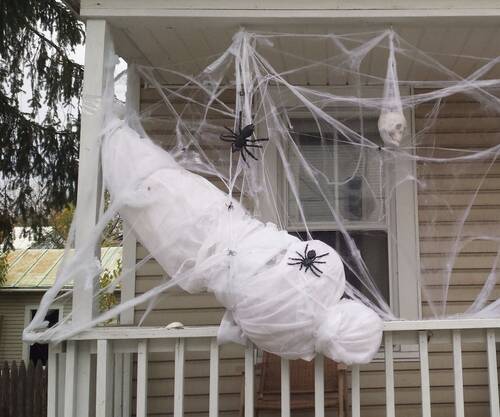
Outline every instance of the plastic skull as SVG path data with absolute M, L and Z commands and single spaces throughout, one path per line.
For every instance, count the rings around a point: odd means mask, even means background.
M 378 126 L 379 132 L 386 146 L 399 147 L 400 144 L 406 133 L 407 127 L 407 122 L 402 112 L 394 111 L 388 112 L 382 112 L 379 118 L 378 122 Z

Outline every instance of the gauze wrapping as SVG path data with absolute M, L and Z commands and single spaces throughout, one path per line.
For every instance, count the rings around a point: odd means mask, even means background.
M 327 311 L 323 320 L 317 331 L 316 338 L 316 350 L 321 353 L 330 358 L 348 365 L 353 364 L 364 364 L 370 362 L 377 352 L 381 342 L 382 334 L 382 323 L 378 315 L 372 310 L 360 302 L 352 300 L 342 300 Z
M 345 289 L 345 279 L 343 263 L 334 249 L 320 241 L 303 242 L 270 223 L 265 224 L 250 216 L 238 202 L 231 199 L 207 180 L 182 168 L 169 154 L 123 123 L 119 124 L 105 136 L 102 154 L 105 183 L 113 199 L 127 195 L 119 214 L 133 227 L 137 237 L 170 276 L 174 277 L 182 271 L 183 277 L 177 284 L 187 292 L 211 291 L 227 310 L 219 331 L 219 342 L 232 341 L 244 343 L 248 338 L 260 348 L 286 358 L 311 360 L 321 345 L 321 352 L 341 362 L 352 363 L 372 357 L 378 349 L 382 330 L 380 317 L 358 302 L 345 312 L 340 301 Z M 318 257 L 316 274 L 300 264 L 290 265 L 307 256 L 312 249 Z M 368 319 L 365 339 L 356 314 L 357 308 L 360 316 Z M 345 337 L 356 347 L 350 351 L 343 334 L 345 329 Z M 354 326 L 344 321 L 358 320 Z M 351 339 L 354 331 L 356 339 Z
M 285 253 L 277 254 L 276 259 L 248 280 L 235 274 L 233 287 L 228 287 L 232 293 L 234 304 L 231 310 L 233 320 L 256 345 L 269 352 L 291 359 L 300 358 L 310 360 L 315 356 L 315 332 L 320 323 L 318 319 L 324 315 L 328 308 L 338 303 L 344 291 L 345 281 L 343 265 L 337 253 L 329 246 L 319 241 L 302 242 L 298 241 L 291 244 Z M 306 272 L 297 265 L 288 265 L 290 258 L 304 253 L 306 245 L 318 254 L 328 253 L 322 260 L 326 264 L 317 264 L 323 272 L 318 278 L 310 271 Z

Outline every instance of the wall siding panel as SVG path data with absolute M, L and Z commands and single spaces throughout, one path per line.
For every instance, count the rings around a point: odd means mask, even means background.
M 491 269 L 496 270 L 495 261 L 499 246 L 496 242 L 481 240 L 464 242 L 467 238 L 482 236 L 500 237 L 500 162 L 491 155 L 485 160 L 462 161 L 450 164 L 432 163 L 418 163 L 417 172 L 419 181 L 418 198 L 418 208 L 422 278 L 428 285 L 429 299 L 440 307 L 447 264 L 456 246 L 456 237 L 461 233 L 461 249 L 454 260 L 454 266 L 449 282 L 447 312 L 463 312 L 479 293 Z M 456 95 L 446 99 L 433 123 L 429 123 L 426 117 L 432 108 L 432 104 L 420 105 L 415 112 L 415 123 L 417 131 L 424 129 L 417 139 L 417 154 L 422 155 L 432 155 L 449 154 L 442 148 L 453 148 L 458 156 L 461 149 L 486 149 L 500 143 L 500 128 L 498 118 L 481 105 L 465 95 Z M 490 302 L 500 296 L 500 286 L 497 286 L 489 297 Z M 428 304 L 424 298 L 424 316 L 429 314 Z
M 463 239 L 485 235 L 500 237 L 500 162 L 491 156 L 482 161 L 455 162 L 451 164 L 417 163 L 417 173 L 419 181 L 418 202 L 421 267 L 422 279 L 427 285 L 427 298 L 423 295 L 422 315 L 431 318 L 435 313 L 442 314 L 443 285 L 447 263 L 454 248 L 457 234 L 461 234 Z M 431 108 L 429 104 L 419 106 L 415 112 L 417 130 L 425 128 L 425 132 L 418 137 L 417 154 L 425 156 L 456 155 L 465 149 L 483 150 L 498 144 L 500 140 L 500 128 L 498 124 L 498 116 L 494 117 L 482 106 L 462 94 L 446 99 L 434 123 L 428 125 L 425 118 Z M 446 307 L 446 314 L 462 313 L 468 308 L 479 293 L 491 269 L 499 271 L 494 262 L 500 246 L 496 243 L 482 240 L 464 244 L 454 260 L 454 267 L 450 276 Z M 464 388 L 465 410 L 466 415 L 489 415 L 487 359 L 484 345 L 463 343 Z M 454 416 L 454 401 L 451 345 L 433 345 L 431 337 L 429 349 L 432 416 Z M 413 391 L 414 398 L 420 398 L 420 381 L 418 372 L 405 375 L 405 383 L 419 387 Z M 500 296 L 500 286 L 496 285 L 488 299 L 492 301 Z M 404 403 L 404 393 L 396 396 L 398 403 Z M 454 148 L 453 152 L 439 150 L 439 148 Z

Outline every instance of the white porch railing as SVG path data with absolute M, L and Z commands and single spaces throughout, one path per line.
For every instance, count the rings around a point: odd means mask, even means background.
M 74 396 L 83 388 L 74 389 L 78 379 L 78 373 L 74 366 L 77 349 L 88 349 L 96 355 L 95 400 L 95 417 L 129 417 L 132 413 L 139 417 L 147 417 L 148 393 L 148 354 L 155 352 L 174 352 L 174 380 L 173 407 L 174 417 L 181 417 L 184 413 L 184 373 L 185 355 L 187 351 L 209 352 L 209 398 L 208 417 L 217 417 L 219 413 L 219 348 L 216 342 L 217 327 L 202 327 L 179 329 L 123 327 L 105 327 L 87 331 L 63 345 L 50 348 L 49 360 L 48 417 L 73 417 Z M 423 417 L 431 417 L 431 407 L 429 361 L 429 344 L 448 344 L 452 347 L 455 417 L 465 417 L 462 357 L 462 343 L 479 342 L 486 344 L 490 413 L 490 417 L 500 417 L 497 353 L 496 341 L 500 334 L 500 320 L 457 320 L 401 321 L 385 323 L 383 351 L 379 360 L 385 362 L 386 417 L 394 417 L 396 409 L 395 394 L 394 361 L 399 357 L 420 361 L 421 413 Z M 249 344 L 244 353 L 244 379 L 245 417 L 254 417 L 254 382 L 255 348 Z M 325 417 L 324 375 L 323 359 L 315 360 L 315 417 Z M 351 417 L 362 417 L 362 411 L 360 406 L 362 373 L 359 366 L 352 366 L 351 371 Z M 288 360 L 282 360 L 281 371 L 281 416 L 290 417 L 290 377 Z M 137 354 L 136 411 L 131 413 L 132 354 Z

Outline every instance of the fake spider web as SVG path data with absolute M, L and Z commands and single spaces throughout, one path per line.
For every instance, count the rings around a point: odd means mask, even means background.
M 147 131 L 184 169 L 208 178 L 228 196 L 222 212 L 231 212 L 233 201 L 240 203 L 255 217 L 304 240 L 320 239 L 335 249 L 342 258 L 347 278 L 343 297 L 361 301 L 386 321 L 404 317 L 404 304 L 415 304 L 423 317 L 500 317 L 500 302 L 496 298 L 500 236 L 499 164 L 500 136 L 496 120 L 500 107 L 496 93 L 500 80 L 489 77 L 499 61 L 477 57 L 433 56 L 410 45 L 393 31 L 365 33 L 311 35 L 237 32 L 231 45 L 194 77 L 179 70 L 138 66 L 134 67 L 158 99 L 137 113 L 118 104 L 111 105 L 112 90 L 108 81 L 107 99 L 83 110 L 104 113 L 104 139 L 122 122 L 145 137 Z M 43 320 L 50 305 L 59 299 L 61 290 L 74 279 L 91 284 L 100 271 L 93 252 L 104 226 L 124 207 L 145 204 L 126 192 L 114 197 L 89 240 L 73 250 L 71 240 L 54 286 L 44 297 L 36 316 L 24 333 L 25 340 L 60 340 L 104 322 L 137 305 L 148 303 L 147 315 L 161 294 L 192 279 L 193 265 L 187 260 L 170 276 L 148 292 L 121 303 L 90 321 L 75 322 L 70 314 L 56 326 L 45 330 Z M 297 40 L 303 41 L 304 49 L 321 45 L 330 52 L 324 60 L 308 59 L 284 45 Z M 465 79 L 444 65 L 460 58 L 470 61 L 471 73 Z M 397 78 L 402 66 L 411 77 L 410 67 L 427 73 L 428 82 Z M 170 204 L 182 206 L 184 199 L 197 198 L 178 184 Z M 242 146 L 239 133 L 253 123 L 256 131 L 246 139 L 266 138 L 270 140 L 246 143 L 252 147 Z M 194 219 L 185 211 L 182 226 L 172 233 L 192 233 Z M 127 269 L 102 292 L 112 291 L 134 271 Z M 348 84 L 348 87 L 312 86 L 316 76 L 325 84 Z M 401 286 L 410 286 L 413 300 L 402 298 Z M 464 132 L 454 130 L 453 122 L 460 117 Z M 212 254 L 216 265 L 231 247 L 222 254 Z M 136 270 L 152 258 L 151 254 L 136 264 Z M 175 79 L 175 86 L 164 85 L 163 79 Z M 314 271 L 321 276 L 322 264 L 316 264 Z M 158 243 L 156 253 L 169 248 Z M 230 236 L 237 247 L 239 235 Z M 494 127 L 481 126 L 481 119 Z M 322 304 L 312 296 L 310 303 Z M 378 62 L 377 68 L 367 62 Z M 410 270 L 409 278 L 401 276 Z

